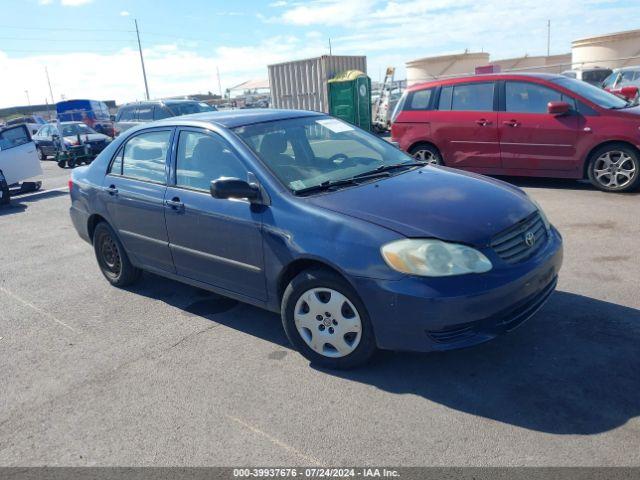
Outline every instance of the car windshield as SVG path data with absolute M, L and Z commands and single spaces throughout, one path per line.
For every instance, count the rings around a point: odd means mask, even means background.
M 167 107 L 177 116 L 199 113 L 206 112 L 215 111 L 213 108 L 205 103 L 199 102 L 185 102 L 183 103 L 177 103 L 167 104 Z
M 402 164 L 413 166 L 414 159 L 387 142 L 337 119 L 326 116 L 311 116 L 307 117 L 261 123 L 235 128 L 235 133 L 239 135 L 276 176 L 294 193 L 352 179 L 362 179 L 369 174 L 374 176 Z M 405 167 L 399 166 L 400 171 Z
M 62 125 L 63 137 L 74 136 L 79 134 L 84 135 L 89 134 L 93 134 L 98 133 L 83 123 L 75 123 L 71 124 Z
M 574 92 L 588 100 L 603 108 L 614 109 L 624 108 L 630 104 L 621 98 L 586 82 L 581 81 L 566 77 L 561 77 L 551 80 L 555 83 Z

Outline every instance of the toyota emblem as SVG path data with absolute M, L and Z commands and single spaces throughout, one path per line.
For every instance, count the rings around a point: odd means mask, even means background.
M 526 233 L 524 237 L 525 243 L 529 248 L 533 247 L 533 244 L 534 246 L 536 240 L 535 236 L 533 232 L 530 231 Z

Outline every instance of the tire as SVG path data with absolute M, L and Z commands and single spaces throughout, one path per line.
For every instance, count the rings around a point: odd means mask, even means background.
M 349 369 L 366 363 L 376 351 L 375 335 L 366 308 L 353 288 L 340 276 L 330 271 L 322 269 L 311 269 L 301 273 L 294 278 L 287 287 L 282 298 L 281 314 L 284 330 L 291 344 L 306 358 L 313 364 L 330 369 Z
M 640 156 L 637 150 L 623 143 L 611 143 L 596 150 L 590 157 L 587 169 L 588 178 L 595 187 L 606 192 L 627 192 L 637 189 L 640 184 Z
M 428 144 L 419 144 L 412 148 L 409 153 L 417 160 L 425 162 L 431 164 L 440 165 L 444 165 L 444 160 L 443 162 L 442 156 L 439 151 L 435 146 Z
M 57 163 L 57 164 L 59 167 L 64 169 L 66 165 L 66 160 L 59 160 Z
M 133 284 L 140 278 L 142 271 L 138 268 L 132 265 L 122 244 L 113 230 L 106 222 L 100 222 L 95 228 L 93 235 L 93 242 L 94 250 L 99 267 L 104 276 L 112 285 L 121 288 Z
M 38 154 L 41 161 L 45 161 L 47 160 L 47 156 L 44 152 L 40 147 L 37 147 Z
M 42 182 L 38 181 L 39 182 L 23 182 L 23 183 L 21 187 L 21 192 L 26 193 L 39 191 L 42 185 Z
M 10 191 L 7 182 L 1 170 L 0 172 L 0 206 L 4 205 L 8 205 L 10 202 Z

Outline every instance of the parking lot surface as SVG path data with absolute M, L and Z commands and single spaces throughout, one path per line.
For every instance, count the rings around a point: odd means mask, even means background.
M 565 238 L 565 261 L 557 292 L 540 312 L 515 332 L 477 348 L 435 354 L 379 353 L 371 364 L 352 372 L 318 371 L 288 346 L 278 315 L 149 274 L 137 285 L 124 291 L 111 287 L 99 273 L 91 246 L 79 239 L 68 218 L 67 171 L 45 161 L 44 191 L 13 198 L 11 206 L 0 210 L 0 465 L 383 465 L 496 466 L 509 465 L 582 466 L 640 465 L 640 194 L 606 194 L 574 181 L 510 179 L 538 200 Z

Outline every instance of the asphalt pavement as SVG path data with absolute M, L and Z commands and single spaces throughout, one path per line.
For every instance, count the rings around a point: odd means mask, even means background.
M 110 287 L 98 270 L 91 247 L 78 237 L 69 220 L 66 182 L 70 172 L 46 161 L 43 191 L 15 197 L 10 207 L 0 208 L 0 465 L 190 465 L 289 465 L 488 466 L 521 465 L 567 466 L 640 465 L 640 194 L 607 194 L 575 181 L 509 179 L 536 198 L 565 238 L 565 261 L 557 292 L 539 313 L 516 331 L 480 347 L 438 354 L 379 353 L 370 365 L 355 371 L 335 372 L 316 369 L 289 347 L 277 315 L 146 273 L 139 285 L 123 290 Z

